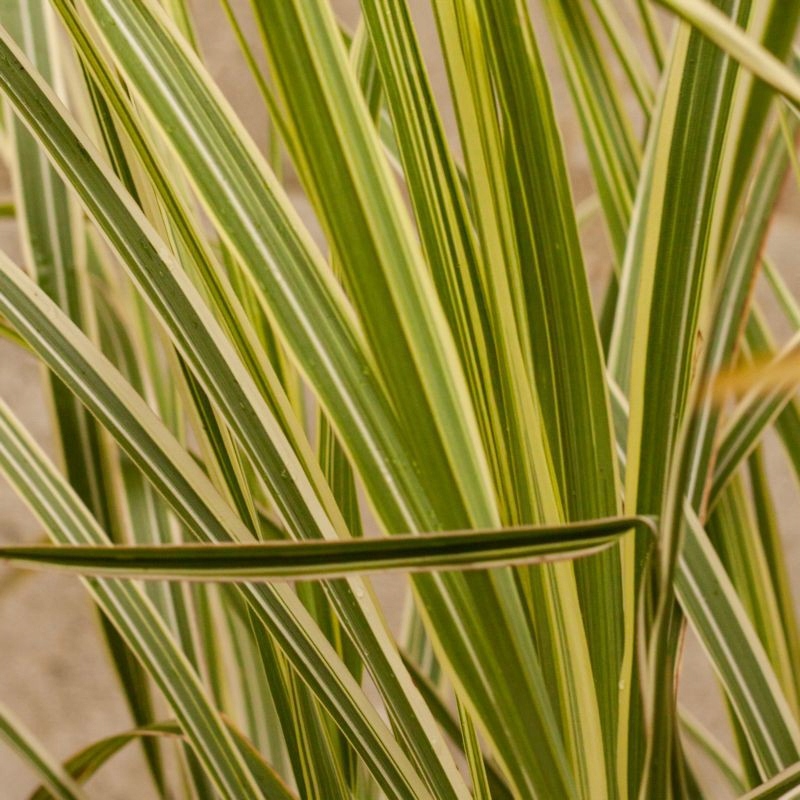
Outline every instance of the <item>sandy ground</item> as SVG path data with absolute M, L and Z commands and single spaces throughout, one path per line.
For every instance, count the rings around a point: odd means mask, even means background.
M 4 570 L 0 574 L 0 701 L 10 707 L 57 756 L 66 757 L 85 743 L 129 727 L 129 721 L 99 637 L 93 612 L 79 581 L 65 576 L 21 575 Z M 264 122 L 248 86 L 241 81 L 241 66 L 218 11 L 216 0 L 196 0 L 197 18 L 201 22 L 203 47 L 213 72 L 255 136 L 260 137 Z M 48 412 L 41 390 L 41 371 L 34 362 L 6 343 L 0 343 L 0 395 L 13 405 L 36 438 L 46 446 L 51 447 Z M 725 719 L 712 674 L 691 638 L 687 645 L 682 692 L 685 703 L 713 729 L 724 733 Z M 142 780 L 142 764 L 137 750 L 131 748 L 116 758 L 113 768 L 105 770 L 89 783 L 89 796 L 106 800 L 148 800 L 150 795 Z M 37 524 L 0 478 L 0 539 L 10 542 L 31 542 L 42 534 Z M 555 90 L 567 147 L 572 157 L 576 195 L 583 198 L 590 190 L 588 166 L 580 150 L 580 140 L 563 82 L 556 81 Z M 770 247 L 780 264 L 793 265 L 798 207 L 796 197 L 787 199 L 776 221 Z M 0 744 L 0 800 L 24 798 L 33 785 L 32 773 L 12 754 Z M 777 483 L 785 533 L 789 533 L 797 511 L 797 495 L 779 449 L 773 443 L 769 452 L 769 465 Z M 602 229 L 590 226 L 585 239 L 591 277 L 596 284 L 607 268 Z M 378 587 L 390 617 L 396 621 L 403 589 L 400 581 Z M 426 51 L 432 52 L 435 28 L 423 10 L 426 2 L 414 2 Z M 13 225 L 0 221 L 0 246 L 15 258 L 20 258 Z M 432 72 L 438 96 L 445 96 L 445 80 L 441 64 L 432 56 Z M 353 21 L 356 1 L 338 3 L 345 20 Z M 798 543 L 787 539 L 792 564 L 797 567 Z M 445 106 L 445 123 L 452 134 L 455 130 L 452 115 Z M 7 194 L 8 178 L 0 173 L 0 196 Z M 723 798 L 724 793 L 712 789 L 712 796 Z M 552 52 L 545 47 L 548 60 L 553 62 Z

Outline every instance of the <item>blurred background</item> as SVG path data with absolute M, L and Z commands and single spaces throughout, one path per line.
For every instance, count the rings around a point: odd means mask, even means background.
M 77 579 L 67 576 L 15 572 L 0 566 L 0 699 L 59 757 L 64 759 L 91 741 L 130 728 L 130 720 L 109 663 L 88 596 Z M 212 74 L 258 143 L 265 141 L 266 121 L 230 30 L 216 0 L 193 0 L 192 5 L 204 59 Z M 49 415 L 42 390 L 42 368 L 15 347 L 0 340 L 0 393 L 12 406 L 37 440 L 52 452 Z M 549 70 L 577 201 L 591 197 L 593 190 L 589 167 L 569 94 L 548 36 L 544 18 L 534 1 L 532 8 L 534 23 Z M 725 713 L 714 678 L 691 635 L 687 637 L 681 683 L 682 700 L 724 741 L 729 741 Z M 126 749 L 86 785 L 90 797 L 112 800 L 150 800 L 139 749 L 132 747 Z M 800 271 L 796 269 L 800 199 L 794 180 L 788 180 L 767 248 L 794 292 L 800 291 Z M 783 533 L 793 575 L 800 574 L 800 544 L 794 526 L 800 517 L 796 487 L 776 442 L 768 442 L 768 469 L 775 482 Z M 437 49 L 435 24 L 426 0 L 409 0 L 448 132 L 456 143 L 456 126 L 447 97 L 447 80 Z M 34 542 L 41 538 L 41 529 L 0 476 L 0 540 L 11 543 Z M 610 268 L 609 250 L 598 214 L 583 227 L 584 251 L 592 285 L 599 293 Z M 0 800 L 23 799 L 36 784 L 32 774 L 11 751 L 0 744 Z M 398 626 L 405 582 L 400 576 L 374 581 L 391 624 Z M 13 220 L 0 219 L 0 247 L 21 265 L 22 259 Z M 358 20 L 358 0 L 334 0 L 333 4 L 342 21 L 352 29 Z M 9 176 L 0 162 L 0 200 L 11 193 Z M 249 0 L 237 0 L 233 4 L 247 22 Z M 308 211 L 298 198 L 298 207 L 313 228 Z M 727 797 L 711 785 L 711 797 Z M 778 336 L 786 334 L 777 327 L 778 315 L 773 312 Z M 254 26 L 244 25 L 255 40 Z

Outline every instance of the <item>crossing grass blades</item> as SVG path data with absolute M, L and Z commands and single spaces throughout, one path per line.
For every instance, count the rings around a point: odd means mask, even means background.
M 800 84 L 792 52 L 800 0 L 361 0 L 357 25 L 346 28 L 327 0 L 0 0 L 2 155 L 12 175 L 13 195 L 2 206 L 23 242 L 23 264 L 0 254 L 0 329 L 6 354 L 16 348 L 45 365 L 58 462 L 36 444 L 12 408 L 0 403 L 0 469 L 30 507 L 51 543 L 31 546 L 5 541 L 0 557 L 10 569 L 63 569 L 82 581 L 98 610 L 98 635 L 108 644 L 131 728 L 92 742 L 65 763 L 36 742 L 25 722 L 0 709 L 0 732 L 42 781 L 34 798 L 91 796 L 83 784 L 125 748 L 139 748 L 152 795 L 230 800 L 787 797 L 800 788 L 800 638 L 763 437 L 778 439 L 789 471 L 800 472 L 800 407 L 796 404 L 798 306 L 765 244 L 784 187 L 800 180 L 795 149 Z M 250 136 L 205 65 L 198 15 L 216 13 L 240 51 L 239 72 L 268 121 L 268 138 Z M 686 631 L 700 644 L 725 699 L 733 749 L 682 707 L 680 670 Z M 577 199 L 557 114 L 570 98 L 593 190 Z M 388 627 L 374 589 L 395 571 L 409 586 L 402 630 Z M 449 97 L 432 89 L 420 7 L 436 21 L 436 48 L 447 72 Z M 603 226 L 608 274 L 589 285 L 587 226 Z

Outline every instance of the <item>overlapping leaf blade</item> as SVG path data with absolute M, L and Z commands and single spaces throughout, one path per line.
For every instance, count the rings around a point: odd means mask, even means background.
M 621 535 L 634 529 L 648 531 L 654 523 L 646 518 L 614 518 L 551 527 L 541 526 L 457 533 L 432 533 L 414 536 L 322 542 L 196 545 L 70 548 L 52 548 L 20 545 L 0 548 L 0 558 L 30 566 L 47 565 L 89 575 L 113 575 L 154 579 L 162 577 L 174 579 L 245 580 L 318 579 L 335 575 L 391 570 L 414 571 L 453 570 L 459 568 L 484 569 L 492 565 L 506 565 L 518 562 L 548 561 L 590 555 L 595 549 L 611 544 Z
M 167 632 L 160 618 L 141 590 L 132 584 L 118 581 L 89 581 L 88 586 L 94 598 L 167 697 L 208 774 L 225 798 L 264 798 L 254 777 L 239 754 L 216 711 L 211 705 L 196 675 Z M 0 466 L 40 519 L 54 541 L 79 543 L 104 543 L 107 538 L 85 507 L 22 428 L 4 403 L 0 408 Z
M 208 541 L 247 540 L 251 535 L 190 456 L 104 358 L 4 255 L 0 260 L 0 306 L 15 320 L 42 358 L 102 422 L 173 507 L 197 538 Z M 415 795 L 427 795 L 403 754 L 396 750 L 392 758 L 385 753 L 396 746 L 372 707 L 293 593 L 286 588 L 244 586 L 243 594 L 256 615 L 292 657 L 294 665 L 311 685 L 331 702 L 331 708 L 367 760 L 375 759 L 375 770 L 385 778 L 387 788 L 394 783 Z M 370 737 L 374 743 L 372 749 L 362 749 Z
M 230 797 L 253 776 L 263 795 L 286 796 L 205 698 L 192 712 L 192 667 L 164 679 L 178 649 L 144 653 L 141 642 L 167 642 L 148 597 L 173 624 L 185 656 L 206 674 L 216 706 L 233 715 L 300 796 L 452 798 L 474 796 L 660 797 L 701 792 L 683 753 L 675 698 L 683 621 L 675 592 L 725 691 L 741 769 L 701 730 L 696 736 L 732 778 L 768 798 L 792 791 L 799 744 L 795 667 L 800 647 L 770 484 L 759 442 L 775 426 L 796 469 L 800 461 L 793 381 L 779 385 L 780 356 L 770 366 L 770 396 L 747 395 L 731 415 L 707 390 L 736 358 L 773 358 L 776 351 L 751 295 L 769 219 L 773 216 L 791 137 L 784 114 L 771 141 L 773 87 L 797 102 L 800 84 L 783 65 L 800 16 L 797 0 L 663 0 L 683 18 L 669 37 L 647 0 L 544 3 L 574 99 L 598 194 L 584 205 L 605 215 L 616 265 L 597 324 L 591 307 L 565 159 L 534 17 L 523 0 L 432 0 L 464 156 L 463 170 L 443 130 L 414 4 L 406 0 L 362 0 L 362 20 L 353 36 L 338 23 L 329 0 L 251 0 L 269 68 L 251 45 L 241 9 L 221 0 L 273 127 L 267 161 L 258 151 L 202 64 L 203 43 L 186 0 L 53 0 L 86 73 L 66 58 L 72 107 L 108 150 L 99 155 L 6 38 L 0 36 L 0 79 L 33 150 L 41 145 L 89 213 L 75 251 L 88 245 L 88 290 L 98 309 L 99 341 L 126 379 L 6 260 L 0 259 L 1 328 L 51 368 L 70 408 L 117 440 L 109 449 L 137 541 L 197 538 L 202 544 L 160 548 L 0 548 L 13 563 L 151 578 L 144 586 L 90 578 L 91 587 L 116 586 L 104 602 L 126 597 L 121 625 L 188 725 L 199 760 L 187 761 L 198 797 L 212 796 L 210 778 Z M 399 655 L 361 571 L 411 570 L 415 664 Z M 4 429 L 18 454 L 5 465 L 36 507 L 36 482 L 69 499 L 63 478 L 41 463 L 15 422 Z M 324 256 L 291 206 L 287 184 L 316 215 L 332 257 Z M 8 212 L 49 220 L 45 182 Z M 368 517 L 356 494 L 359 481 L 387 537 L 351 539 Z M 527 566 L 566 548 L 576 557 L 602 541 L 603 552 L 570 564 Z M 359 685 L 364 665 L 379 690 L 392 733 Z M 624 507 L 661 518 L 615 517 L 577 528 L 562 521 L 619 514 Z M 799 320 L 788 289 L 770 279 L 791 324 Z M 443 731 L 468 757 L 460 774 L 442 738 Z M 610 546 L 625 529 L 652 526 L 659 531 Z M 75 528 L 75 505 L 60 503 L 54 517 Z M 98 230 L 128 273 L 118 282 Z M 637 141 L 626 116 L 642 115 L 646 141 Z M 300 182 L 282 169 L 280 146 L 289 154 Z M 138 395 L 152 399 L 165 427 Z M 459 717 L 445 705 L 453 688 Z M 311 448 L 317 416 L 320 453 Z
M 8 70 L 4 88 L 84 202 L 156 311 L 165 321 L 175 343 L 202 384 L 226 416 L 241 443 L 270 486 L 270 492 L 290 530 L 299 538 L 334 537 L 347 534 L 329 495 L 325 496 L 322 481 L 313 487 L 314 465 L 309 461 L 302 465 L 286 435 L 198 294 L 145 219 L 102 165 L 89 157 L 90 145 L 72 129 L 50 97 L 48 90 L 26 72 L 27 80 L 10 81 L 19 57 L 10 43 L 5 42 L 2 63 Z M 331 585 L 343 604 L 355 602 L 347 618 L 348 625 L 361 628 L 354 636 L 371 668 L 380 688 L 406 683 L 406 690 L 395 694 L 391 709 L 398 712 L 398 722 L 417 733 L 406 737 L 412 749 L 419 751 L 433 773 L 449 772 L 442 785 L 461 782 L 446 754 L 434 755 L 418 716 L 428 713 L 420 703 L 413 709 L 415 691 L 387 637 L 383 623 L 363 589 L 345 584 Z M 250 535 L 228 510 L 222 531 L 240 531 L 244 540 Z M 48 107 L 51 117 L 30 112 Z M 197 514 L 189 502 L 181 513 Z

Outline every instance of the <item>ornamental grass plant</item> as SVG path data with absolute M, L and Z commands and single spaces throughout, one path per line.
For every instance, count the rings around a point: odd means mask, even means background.
M 777 442 L 787 471 L 800 475 L 799 306 L 790 289 L 793 263 L 772 262 L 766 241 L 783 192 L 797 191 L 800 79 L 793 53 L 800 0 L 541 0 L 430 0 L 361 0 L 358 24 L 347 28 L 331 0 L 0 0 L 0 147 L 14 187 L 1 212 L 15 221 L 23 258 L 0 253 L 0 335 L 41 363 L 57 448 L 45 454 L 5 400 L 0 401 L 0 470 L 39 521 L 43 543 L 1 542 L 0 557 L 12 570 L 66 570 L 87 589 L 130 717 L 130 728 L 86 745 L 64 763 L 0 705 L 0 734 L 38 775 L 37 798 L 89 799 L 93 774 L 112 769 L 121 749 L 138 749 L 153 797 L 237 800 L 450 800 L 791 797 L 800 790 L 800 643 L 786 544 L 796 531 L 780 526 L 774 477 L 765 467 L 765 436 Z M 212 77 L 195 26 L 213 5 L 241 50 L 241 79 L 268 120 L 267 137 L 249 133 Z M 696 639 L 723 695 L 729 726 L 721 735 L 679 701 L 686 632 Z M 593 188 L 577 198 L 557 110 L 570 103 Z M 410 586 L 401 629 L 389 626 L 374 590 L 392 571 Z M 586 226 L 602 227 L 607 270 L 590 285 Z M 448 91 L 433 93 L 425 39 L 446 71 Z

